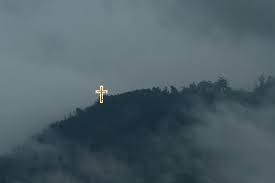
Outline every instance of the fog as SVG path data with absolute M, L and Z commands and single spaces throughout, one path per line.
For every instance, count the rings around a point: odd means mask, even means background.
M 195 128 L 195 138 L 197 148 L 201 150 L 206 154 L 205 158 L 201 161 L 201 166 L 210 181 L 217 182 L 234 182 L 238 183 L 259 182 L 272 182 L 275 178 L 273 172 L 275 168 L 273 161 L 275 160 L 274 151 L 275 153 L 274 138 L 274 127 L 273 120 L 275 116 L 273 115 L 274 106 L 270 105 L 264 105 L 259 108 L 251 108 L 232 103 L 220 103 L 217 112 L 204 112 L 203 116 L 205 124 Z
M 194 182 L 213 183 L 217 182 L 230 183 L 254 183 L 263 182 L 270 183 L 274 181 L 275 159 L 274 131 L 275 127 L 273 123 L 275 115 L 274 112 L 274 105 L 266 104 L 262 104 L 256 107 L 243 106 L 238 103 L 230 101 L 215 102 L 215 111 L 208 109 L 202 104 L 197 106 L 193 110 L 192 116 L 200 119 L 200 123 L 189 125 L 175 126 L 171 128 L 171 123 L 182 123 L 176 120 L 170 122 L 170 130 L 167 127 L 166 119 L 160 119 L 159 124 L 163 123 L 162 127 L 148 135 L 129 142 L 137 144 L 141 143 L 140 150 L 133 156 L 121 158 L 121 152 L 118 151 L 119 147 L 113 144 L 91 151 L 89 144 L 76 143 L 60 136 L 54 136 L 54 144 L 48 143 L 38 143 L 34 141 L 28 141 L 24 149 L 14 154 L 16 159 L 20 162 L 20 166 L 16 166 L 15 175 L 25 177 L 30 182 L 44 182 L 48 183 L 69 182 L 79 183 L 88 182 L 159 182 L 163 183 L 190 180 L 188 177 L 196 176 Z M 113 138 L 117 134 L 109 133 Z M 134 153 L 132 152 L 126 152 L 122 155 Z M 29 170 L 32 169 L 36 170 L 35 173 Z M 119 120 L 117 125 L 121 125 Z M 130 157 L 134 158 L 134 162 Z M 149 146 L 145 145 L 147 142 Z M 143 129 L 139 128 L 138 131 Z
M 270 1 L 253 0 L 248 3 L 244 0 L 236 1 L 195 0 L 191 2 L 187 0 L 152 0 L 148 1 L 120 0 L 81 0 L 77 1 L 69 0 L 50 0 L 46 1 L 36 0 L 0 0 L 0 81 L 1 85 L 0 94 L 0 153 L 8 150 L 42 128 L 49 123 L 62 118 L 77 107 L 82 107 L 92 104 L 96 98 L 94 91 L 100 84 L 104 84 L 112 94 L 129 90 L 154 86 L 174 85 L 179 87 L 194 81 L 199 81 L 204 79 L 213 80 L 220 76 L 227 77 L 234 87 L 252 88 L 257 77 L 261 74 L 274 74 L 275 45 L 274 36 L 275 24 L 273 20 L 275 4 Z

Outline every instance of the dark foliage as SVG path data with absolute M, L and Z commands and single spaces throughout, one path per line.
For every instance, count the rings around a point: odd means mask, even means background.
M 175 154 L 172 144 L 176 143 L 179 140 L 177 136 L 179 130 L 185 129 L 200 122 L 195 111 L 200 106 L 206 107 L 210 110 L 215 110 L 215 104 L 219 101 L 234 101 L 242 105 L 257 106 L 262 102 L 267 101 L 274 103 L 274 95 L 269 95 L 275 85 L 275 80 L 272 76 L 267 78 L 260 76 L 258 84 L 254 91 L 234 90 L 230 87 L 227 80 L 221 77 L 217 82 L 203 81 L 197 84 L 193 83 L 188 87 L 184 87 L 180 90 L 172 86 L 163 90 L 158 87 L 133 91 L 113 96 L 106 96 L 104 106 L 97 101 L 93 106 L 82 109 L 77 108 L 74 115 L 53 124 L 44 132 L 34 137 L 37 144 L 45 145 L 49 145 L 63 149 L 59 153 L 48 151 L 42 155 L 35 150 L 30 150 L 24 146 L 18 149 L 9 155 L 3 156 L 0 160 L 0 183 L 24 182 L 25 183 L 34 182 L 33 177 L 40 174 L 45 176 L 45 172 L 60 171 L 70 172 L 71 176 L 76 177 L 78 182 L 91 182 L 91 178 L 83 175 L 77 170 L 76 163 L 78 158 L 75 148 L 79 146 L 87 147 L 88 153 L 98 156 L 101 154 L 111 154 L 136 172 L 134 177 L 142 177 L 141 181 L 133 180 L 131 182 L 158 182 L 160 174 L 173 174 L 174 182 L 184 182 L 193 183 L 200 182 L 202 175 L 199 168 L 193 165 L 192 159 L 200 158 L 203 154 L 192 147 L 192 142 L 187 135 L 181 137 L 191 162 L 186 163 L 176 159 L 180 157 Z M 118 182 L 114 180 L 102 180 L 95 175 L 93 180 L 100 182 Z M 159 144 L 154 141 L 155 137 L 159 137 Z M 167 161 L 167 157 L 171 159 L 173 165 Z M 184 170 L 188 168 L 189 172 Z M 163 136 L 167 137 L 162 140 Z

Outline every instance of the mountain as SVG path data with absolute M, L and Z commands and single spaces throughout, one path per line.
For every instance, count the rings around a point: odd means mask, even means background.
M 0 158 L 0 183 L 9 183 L 117 183 L 131 182 L 142 183 L 176 183 L 180 182 L 195 183 L 230 182 L 249 182 L 251 177 L 257 182 L 257 180 L 272 180 L 273 175 L 266 172 L 265 161 L 261 160 L 265 165 L 258 164 L 254 166 L 258 160 L 253 156 L 246 156 L 246 151 L 242 147 L 253 150 L 256 155 L 264 155 L 256 150 L 260 148 L 266 149 L 265 156 L 273 158 L 273 145 L 267 143 L 273 140 L 273 129 L 275 96 L 273 92 L 275 81 L 273 77 L 260 77 L 258 86 L 252 91 L 236 90 L 231 88 L 225 79 L 221 78 L 215 82 L 205 81 L 185 87 L 180 90 L 174 87 L 161 89 L 157 87 L 150 89 L 143 89 L 106 97 L 103 105 L 98 102 L 91 106 L 84 109 L 77 108 L 74 113 L 62 120 L 52 124 L 42 132 L 36 135 L 24 144 L 18 147 L 8 154 L 4 155 Z M 246 140 L 252 135 L 259 143 L 252 143 Z M 253 171 L 259 173 L 254 177 Z M 258 123 L 261 118 L 264 123 Z

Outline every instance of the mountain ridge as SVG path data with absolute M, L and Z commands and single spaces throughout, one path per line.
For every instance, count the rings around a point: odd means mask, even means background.
M 212 154 L 197 146 L 197 126 L 209 126 L 204 122 L 213 114 L 218 116 L 227 114 L 217 105 L 221 103 L 232 104 L 234 111 L 237 105 L 244 109 L 243 115 L 246 110 L 253 111 L 268 101 L 271 106 L 275 104 L 274 95 L 265 95 L 275 87 L 274 77 L 259 82 L 259 84 L 252 92 L 232 89 L 223 77 L 215 82 L 205 81 L 185 87 L 179 90 L 174 87 L 161 89 L 157 87 L 150 89 L 143 89 L 112 96 L 106 96 L 104 105 L 98 103 L 83 109 L 77 108 L 74 114 L 62 120 L 52 124 L 43 132 L 33 137 L 32 142 L 29 142 L 17 149 L 9 155 L 0 157 L 0 183 L 27 182 L 60 182 L 74 182 L 78 183 L 103 182 L 178 182 L 186 181 L 190 183 L 209 182 L 209 179 L 222 179 L 208 173 L 200 164 L 200 161 L 210 167 L 207 162 L 212 158 Z

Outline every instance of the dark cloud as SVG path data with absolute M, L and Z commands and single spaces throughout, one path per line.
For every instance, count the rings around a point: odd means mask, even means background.
M 272 20 L 275 16 L 275 5 L 274 1 L 266 0 L 254 0 L 250 1 L 244 0 L 239 1 L 235 0 L 231 1 L 225 1 L 211 0 L 209 1 L 200 1 L 201 3 L 203 2 L 206 7 L 213 15 L 218 20 L 221 25 L 225 25 L 227 29 L 231 29 L 234 31 L 242 33 L 240 34 L 253 33 L 257 34 L 260 36 L 272 36 L 274 39 L 275 26 L 275 22 Z
M 215 29 L 221 29 L 224 31 L 231 33 L 235 36 L 244 36 L 252 34 L 258 36 L 271 37 L 274 41 L 275 27 L 274 19 L 275 15 L 275 2 L 268 0 L 253 0 L 249 1 L 245 0 L 197 0 L 193 1 L 185 0 L 176 0 L 169 2 L 164 0 L 162 1 L 164 6 L 169 8 L 159 8 L 168 14 L 164 15 L 172 15 L 169 21 L 174 22 L 176 26 L 181 25 L 186 25 L 186 22 L 191 21 L 189 25 L 192 26 L 192 24 L 199 27 L 205 31 L 215 31 Z

